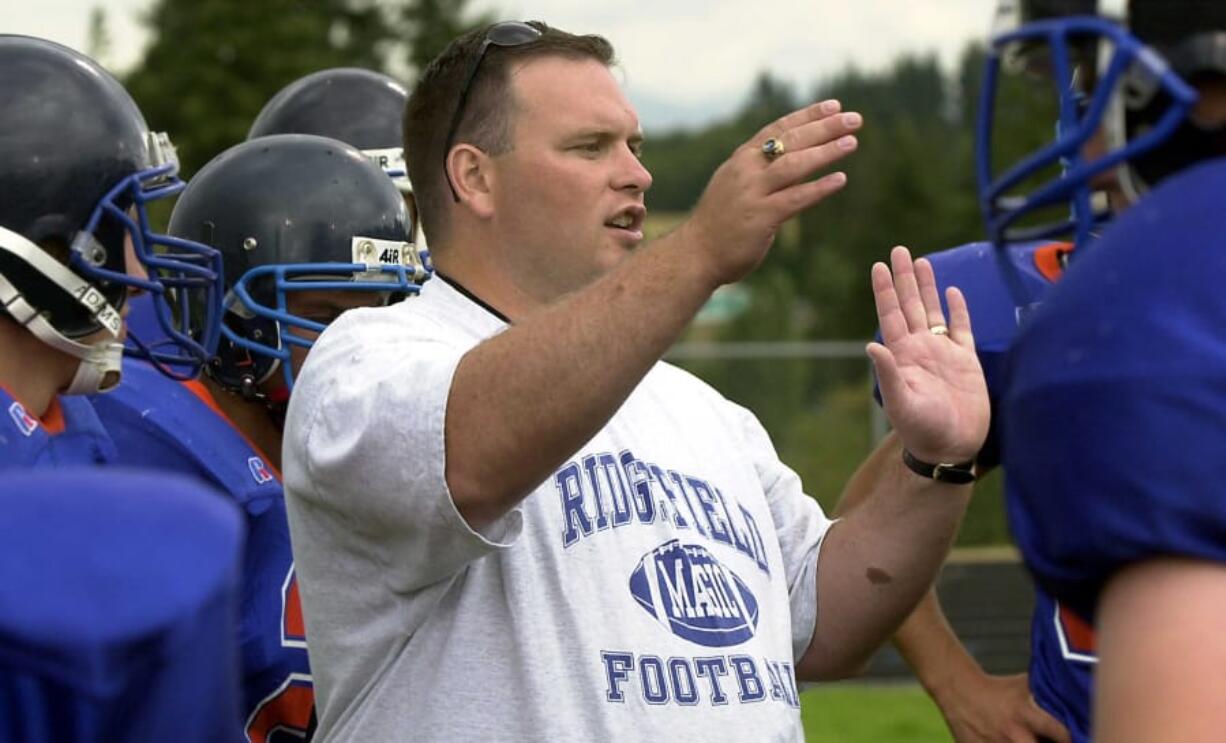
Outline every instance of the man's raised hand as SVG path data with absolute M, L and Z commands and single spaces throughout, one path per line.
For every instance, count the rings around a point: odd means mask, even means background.
M 906 448 L 922 461 L 955 463 L 974 459 L 987 435 L 990 413 L 990 405 L 984 376 L 976 354 L 969 315 L 963 294 L 954 286 L 945 291 L 949 310 L 948 322 L 942 309 L 931 262 L 921 258 L 913 262 L 909 250 L 897 246 L 891 251 L 889 267 L 880 262 L 872 265 L 872 282 L 883 343 L 870 343 L 866 351 L 875 364 L 884 409 Z

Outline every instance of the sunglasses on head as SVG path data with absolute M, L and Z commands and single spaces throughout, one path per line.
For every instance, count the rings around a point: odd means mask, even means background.
M 478 52 L 473 61 L 461 90 L 444 145 L 444 172 L 455 201 L 459 202 L 458 194 L 447 168 L 447 158 L 452 146 L 463 115 L 472 84 L 480 68 L 482 62 L 490 46 L 509 47 L 516 47 L 536 41 L 542 36 L 542 32 L 534 26 L 519 21 L 509 21 L 496 24 L 489 28 Z

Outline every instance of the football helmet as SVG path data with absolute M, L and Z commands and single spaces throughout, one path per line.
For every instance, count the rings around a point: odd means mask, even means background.
M 4 313 L 50 346 L 81 360 L 66 394 L 103 392 L 119 382 L 124 333 L 122 309 L 130 289 L 140 289 L 152 295 L 167 342 L 156 349 L 133 344 L 131 351 L 154 360 L 172 360 L 197 372 L 216 347 L 221 303 L 221 255 L 208 246 L 153 233 L 145 204 L 178 193 L 183 187 L 173 146 L 166 135 L 150 132 L 136 104 L 120 84 L 91 59 L 45 39 L 0 34 L 0 301 Z M 126 242 L 146 275 L 129 274 Z
M 357 149 L 337 140 L 311 135 L 285 134 L 256 138 L 228 149 L 203 167 L 184 191 L 171 214 L 169 232 L 181 239 L 213 244 L 223 255 L 226 291 L 221 343 L 205 372 L 227 389 L 274 404 L 282 402 L 293 383 L 290 347 L 310 348 L 312 342 L 293 331 L 322 332 L 324 324 L 288 312 L 287 295 L 293 292 L 342 290 L 391 293 L 417 293 L 431 270 L 428 256 L 410 243 L 413 227 L 404 202 L 394 184 Z M 265 384 L 280 368 L 286 385 L 270 392 Z
M 275 134 L 293 133 L 312 134 L 333 138 L 354 146 L 383 169 L 406 196 L 411 210 L 415 210 L 403 146 L 403 118 L 409 92 L 403 85 L 388 75 L 360 68 L 332 68 L 309 74 L 285 86 L 267 102 L 255 120 L 248 134 L 248 139 Z M 419 222 L 413 213 L 415 227 L 414 242 L 419 250 L 426 246 Z
M 990 238 L 997 244 L 1069 234 L 1078 245 L 1089 242 L 1096 224 L 1109 215 L 1091 199 L 1095 180 L 1115 173 L 1124 196 L 1131 201 L 1164 177 L 1200 159 L 1226 153 L 1226 130 L 1208 128 L 1188 116 L 1198 97 L 1189 81 L 1207 73 L 1226 74 L 1226 3 L 1201 0 L 1003 0 L 998 4 L 995 34 L 988 52 L 978 123 L 977 161 L 981 204 Z M 1037 72 L 1052 83 L 1058 111 L 1054 136 L 1046 145 L 1017 162 L 998 167 L 992 160 L 994 112 L 999 102 L 1002 68 Z M 1023 227 L 1018 223 L 1049 207 L 1063 207 L 1061 218 Z M 1087 145 L 1098 136 L 1102 141 L 1091 149 L 1102 151 L 1087 155 Z

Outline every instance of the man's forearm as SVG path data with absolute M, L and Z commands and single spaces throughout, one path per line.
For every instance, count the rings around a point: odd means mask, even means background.
M 930 695 L 936 697 L 950 684 L 950 679 L 965 668 L 974 667 L 975 663 L 952 630 L 941 609 L 935 590 L 929 590 L 893 636 L 894 644 Z M 836 509 L 836 515 L 846 516 L 862 503 L 879 487 L 882 476 L 902 454 L 902 446 L 895 432 L 890 432 L 850 478 Z
M 683 247 L 684 232 L 645 246 L 594 284 L 532 314 L 466 353 L 454 374 L 446 415 L 446 476 L 455 504 L 471 525 L 478 527 L 503 515 L 606 423 L 650 368 L 676 340 L 719 283 L 706 275 Z
M 1226 652 L 1220 644 L 1221 618 L 1226 612 L 1226 565 L 1205 560 L 1170 555 L 1132 564 L 1111 577 L 1099 600 L 1096 619 L 1098 664 L 1095 669 L 1093 726 L 1096 739 L 1115 741 L 1197 741 L 1220 740 L 1226 723 L 1226 709 L 1222 704 L 1222 691 L 1226 686 Z
M 814 638 L 796 670 L 802 678 L 838 678 L 856 671 L 898 628 L 930 587 L 951 546 L 971 493 L 970 486 L 945 484 L 921 478 L 903 465 L 899 457 L 878 467 L 873 482 L 864 484 L 863 494 L 845 511 L 846 515 L 832 527 L 822 546 L 817 574 L 818 614 Z
M 835 508 L 836 516 L 845 517 L 874 492 L 880 485 L 881 478 L 902 455 L 903 447 L 896 432 L 890 430 L 868 456 L 857 468 L 846 485 Z
M 958 639 L 942 611 L 936 591 L 932 589 L 926 593 L 895 634 L 893 640 L 895 646 L 930 696 L 937 700 L 953 686 L 960 674 L 969 671 L 979 671 L 978 664 Z

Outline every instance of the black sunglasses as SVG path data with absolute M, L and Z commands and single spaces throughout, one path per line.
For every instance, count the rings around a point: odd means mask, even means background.
M 502 47 L 517 47 L 538 40 L 542 35 L 541 31 L 535 27 L 526 23 L 514 21 L 500 22 L 490 27 L 474 60 L 461 90 L 457 105 L 449 128 L 444 147 L 444 172 L 455 201 L 459 202 L 458 194 L 447 168 L 447 159 L 463 114 L 472 83 L 488 50 L 491 45 Z

